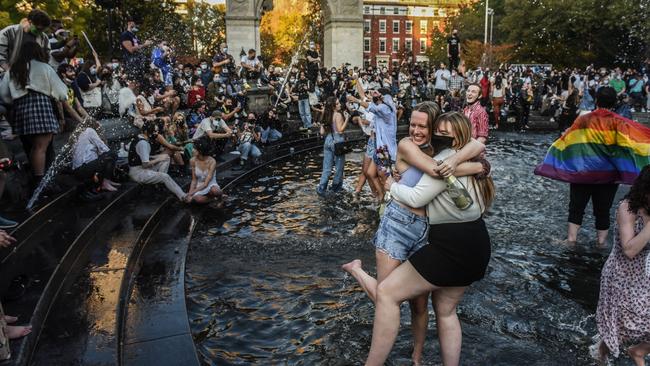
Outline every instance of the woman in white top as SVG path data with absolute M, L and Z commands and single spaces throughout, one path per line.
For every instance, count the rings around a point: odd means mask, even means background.
M 216 180 L 216 160 L 211 155 L 211 144 L 208 136 L 204 136 L 194 141 L 194 156 L 190 161 L 192 173 L 192 180 L 189 191 L 184 201 L 189 203 L 193 202 L 201 204 L 208 203 L 211 199 L 218 198 L 223 198 L 223 193 L 219 185 Z
M 493 79 L 491 81 L 491 98 L 493 109 L 493 113 L 495 124 L 495 128 L 498 129 L 499 127 L 500 115 L 501 107 L 503 106 L 507 89 L 507 82 L 500 72 L 497 72 Z
M 401 302 L 432 292 L 433 307 L 435 312 L 443 364 L 447 366 L 459 364 L 462 334 L 456 308 L 468 286 L 484 276 L 490 256 L 490 239 L 482 217 L 483 210 L 491 204 L 494 197 L 494 189 L 490 178 L 478 180 L 472 176 L 456 178 L 467 188 L 474 202 L 467 210 L 460 210 L 455 206 L 444 181 L 424 174 L 414 188 L 395 183 L 389 177 L 385 183 L 394 198 L 411 207 L 426 207 L 429 224 L 428 244 L 412 255 L 409 259 L 394 270 L 378 286 L 372 344 L 366 365 L 383 365 L 393 345 L 399 329 Z M 442 160 L 459 150 L 471 140 L 471 126 L 469 121 L 462 113 L 452 112 L 440 116 L 435 125 L 436 135 L 453 137 L 453 149 L 446 149 L 435 156 L 435 160 Z
M 33 182 L 35 186 L 39 183 L 45 173 L 46 163 L 46 152 L 54 134 L 59 131 L 59 123 L 53 107 L 52 99 L 59 101 L 66 101 L 68 88 L 48 63 L 49 55 L 35 42 L 30 41 L 23 44 L 16 60 L 11 66 L 10 70 L 4 76 L 0 85 L 0 95 L 5 103 L 12 104 L 14 115 L 12 125 L 14 133 L 20 136 L 27 154 L 35 180 Z

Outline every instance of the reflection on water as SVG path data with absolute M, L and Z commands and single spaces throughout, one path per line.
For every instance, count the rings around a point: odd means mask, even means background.
M 236 364 L 346 365 L 362 364 L 369 348 L 374 307 L 354 281 L 339 270 L 339 265 L 353 258 L 361 258 L 368 270 L 374 271 L 374 249 L 370 241 L 378 222 L 369 194 L 365 192 L 360 203 L 354 203 L 350 193 L 326 199 L 317 198 L 315 189 L 320 173 L 321 157 L 316 153 L 271 167 L 233 191 L 229 210 L 206 217 L 192 244 L 187 264 L 188 308 L 195 340 L 204 363 L 213 365 Z M 565 232 L 568 196 L 568 185 L 532 175 L 533 166 L 539 162 L 555 135 L 498 133 L 490 143 L 488 153 L 498 191 L 498 199 L 486 218 L 493 244 L 493 255 L 486 278 L 469 289 L 459 309 L 463 324 L 463 365 L 590 365 L 587 349 L 596 330 L 593 315 L 597 301 L 600 270 L 609 249 L 595 249 L 595 236 L 584 232 L 577 247 L 571 248 L 557 244 Z M 403 305 L 402 328 L 388 364 L 408 364 L 412 343 L 407 306 Z M 425 364 L 440 364 L 435 322 L 431 317 L 425 353 Z M 345 187 L 351 193 L 356 182 L 361 155 L 347 156 Z M 586 228 L 593 228 L 593 217 L 588 213 L 585 218 Z

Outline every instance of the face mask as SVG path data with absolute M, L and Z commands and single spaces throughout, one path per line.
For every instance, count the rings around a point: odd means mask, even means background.
M 202 70 L 206 70 L 207 69 L 207 65 L 206 64 L 202 64 L 201 67 Z
M 97 73 L 97 69 L 94 67 L 93 66 L 90 70 L 90 72 L 93 76 L 94 75 Z
M 131 32 L 135 33 L 139 31 L 139 29 L 135 26 L 134 26 L 131 31 Z
M 37 29 L 36 26 L 32 25 L 31 24 L 29 31 L 32 35 L 37 36 L 43 35 L 42 34 L 43 32 Z
M 315 48 L 315 46 L 313 45 L 311 45 L 309 46 L 310 50 L 314 50 Z
M 119 63 L 112 63 L 112 65 L 111 65 L 114 70 L 118 69 L 119 67 Z
M 214 83 L 215 82 L 218 82 L 220 80 L 218 79 L 220 78 L 217 77 L 213 78 Z
M 372 99 L 375 104 L 376 104 L 380 101 L 380 97 L 378 96 L 373 96 Z
M 332 81 L 336 81 L 337 79 L 337 77 L 336 76 L 332 76 L 331 79 Z
M 228 48 L 226 47 L 224 48 L 223 49 L 223 53 L 227 53 L 228 52 Z
M 292 79 L 294 78 L 290 79 L 290 83 L 295 83 L 296 79 Z
M 449 136 L 445 136 L 433 135 L 431 138 L 431 144 L 434 148 L 435 151 L 440 151 L 453 146 L 454 138 Z
M 191 71 L 186 71 L 184 74 L 187 76 L 191 76 L 192 75 Z

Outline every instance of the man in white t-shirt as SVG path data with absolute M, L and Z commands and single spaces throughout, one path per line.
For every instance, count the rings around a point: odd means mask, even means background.
M 448 82 L 451 78 L 451 74 L 444 63 L 440 63 L 440 69 L 437 70 L 435 74 L 435 95 L 436 101 L 439 105 L 443 105 L 445 97 L 448 91 Z
M 233 134 L 232 130 L 228 126 L 222 118 L 222 112 L 218 110 L 212 113 L 210 117 L 203 119 L 196 130 L 192 140 L 196 140 L 205 135 L 206 135 L 212 140 L 222 139 L 226 139 L 230 138 Z
M 259 88 L 260 84 L 260 80 L 262 65 L 261 61 L 256 57 L 256 52 L 254 49 L 250 49 L 247 56 L 243 56 L 241 60 L 241 65 L 244 70 L 244 77 L 249 80 L 256 80 Z

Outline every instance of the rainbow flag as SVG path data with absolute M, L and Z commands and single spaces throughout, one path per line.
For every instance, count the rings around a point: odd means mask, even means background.
M 613 183 L 632 184 L 644 166 L 650 164 L 650 128 L 620 116 L 608 110 L 599 109 L 595 111 L 579 117 L 569 129 L 557 140 L 551 145 L 543 162 L 535 170 L 535 174 L 554 179 L 571 183 L 586 184 L 604 184 Z

